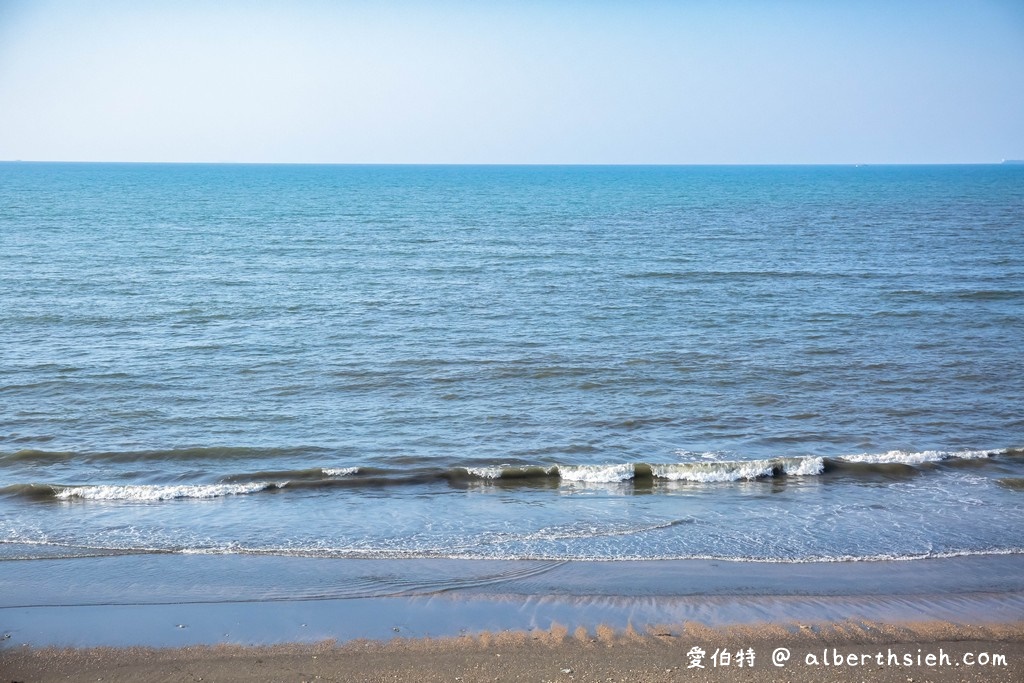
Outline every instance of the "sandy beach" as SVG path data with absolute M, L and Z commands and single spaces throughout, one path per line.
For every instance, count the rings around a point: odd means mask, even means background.
M 212 556 L 142 556 L 10 561 L 0 582 L 0 681 L 677 681 L 1016 681 L 1024 677 L 1024 605 L 1019 555 L 904 562 L 775 564 L 701 562 L 565 563 L 543 566 L 524 562 L 372 561 Z M 388 593 L 370 578 L 404 576 L 402 593 Z
M 4 681 L 628 681 L 897 681 L 901 683 L 932 681 L 1019 681 L 1024 675 L 1024 623 L 970 627 L 938 622 L 896 625 L 849 623 L 826 625 L 754 626 L 710 629 L 694 624 L 655 628 L 642 635 L 631 630 L 617 633 L 606 627 L 570 632 L 558 625 L 544 632 L 512 631 L 457 638 L 351 642 L 346 644 L 280 645 L 254 648 L 222 645 L 169 649 L 128 648 L 62 649 L 9 648 L 0 652 L 0 667 Z

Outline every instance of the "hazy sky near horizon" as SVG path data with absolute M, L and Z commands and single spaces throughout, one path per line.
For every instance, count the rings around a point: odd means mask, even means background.
M 126 161 L 377 163 L 957 163 L 1024 158 L 1024 4 L 1021 0 L 841 1 L 780 0 L 668 1 L 640 0 L 349 1 L 305 0 L 249 2 L 0 0 L 0 159 Z

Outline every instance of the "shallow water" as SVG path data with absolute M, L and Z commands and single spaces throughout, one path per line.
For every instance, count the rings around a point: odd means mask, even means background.
M 445 167 L 0 164 L 0 557 L 23 558 L 144 552 L 293 554 L 329 557 L 431 557 L 551 560 L 702 557 L 766 561 L 857 560 L 1024 552 L 1021 340 L 1024 336 L 1024 170 L 1013 167 Z
M 176 646 L 223 643 L 262 644 L 338 640 L 452 636 L 517 629 L 584 628 L 593 635 L 598 626 L 683 633 L 698 625 L 775 624 L 798 631 L 810 624 L 857 630 L 863 622 L 916 623 L 939 621 L 978 626 L 1016 623 L 1024 606 L 1021 555 L 954 558 L 906 562 L 790 565 L 711 561 L 567 562 L 452 560 L 338 560 L 322 558 L 142 554 L 126 556 L 7 562 L 0 578 L 0 617 L 7 640 L 0 641 L 0 651 L 23 646 Z

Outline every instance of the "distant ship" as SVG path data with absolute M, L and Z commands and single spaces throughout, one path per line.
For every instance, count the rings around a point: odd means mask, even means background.
M 1024 165 L 1024 160 L 1020 159 L 1004 159 L 1001 164 L 1016 165 Z

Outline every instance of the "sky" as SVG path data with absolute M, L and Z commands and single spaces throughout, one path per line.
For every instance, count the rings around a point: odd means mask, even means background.
M 1024 0 L 821 0 L 474 0 L 336 0 L 244 1 L 0 0 L 0 160 L 339 163 L 715 164 L 886 163 L 985 163 L 1024 157 Z

